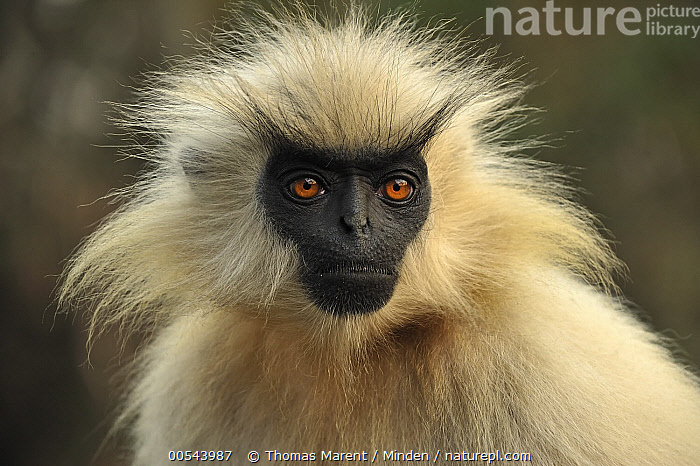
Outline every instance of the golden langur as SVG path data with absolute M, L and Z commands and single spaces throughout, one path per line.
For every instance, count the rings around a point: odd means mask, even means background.
M 141 151 L 153 167 L 132 188 L 128 199 L 83 245 L 67 266 L 60 292 L 61 306 L 91 305 L 91 338 L 113 324 L 126 333 L 146 331 L 151 336 L 135 363 L 133 387 L 125 398 L 121 424 L 131 434 L 134 465 L 170 465 L 169 451 L 234 450 L 229 464 L 247 464 L 246 453 L 259 451 L 261 463 L 306 460 L 300 454 L 268 458 L 266 451 L 315 453 L 315 462 L 328 462 L 321 452 L 380 452 L 376 462 L 386 461 L 383 451 L 441 452 L 437 464 L 447 463 L 443 452 L 529 452 L 534 465 L 700 465 L 700 391 L 697 378 L 675 361 L 656 335 L 639 322 L 613 293 L 611 274 L 619 265 L 588 212 L 570 199 L 568 188 L 551 168 L 519 156 L 530 142 L 508 142 L 507 133 L 523 123 L 524 109 L 519 103 L 526 88 L 507 67 L 494 66 L 489 56 L 467 52 L 439 29 L 418 29 L 410 17 L 395 14 L 376 21 L 355 7 L 333 19 L 318 19 L 310 11 L 257 16 L 229 32 L 223 31 L 166 72 L 154 74 L 136 103 L 122 107 L 126 126 L 159 142 Z

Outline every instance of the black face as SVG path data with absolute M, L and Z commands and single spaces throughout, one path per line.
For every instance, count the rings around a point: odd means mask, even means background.
M 390 153 L 305 150 L 287 148 L 274 151 L 259 182 L 258 195 L 265 210 L 279 234 L 295 243 L 301 258 L 301 280 L 313 302 L 327 312 L 337 314 L 356 314 L 373 312 L 381 308 L 390 300 L 398 279 L 400 264 L 410 242 L 416 237 L 428 216 L 431 197 L 426 165 L 420 153 L 412 150 Z

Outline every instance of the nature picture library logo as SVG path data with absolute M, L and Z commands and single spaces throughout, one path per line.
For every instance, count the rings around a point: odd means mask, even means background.
M 549 0 L 541 10 L 533 7 L 523 7 L 514 12 L 505 7 L 486 8 L 486 33 L 493 36 L 495 27 L 500 29 L 504 35 L 516 34 L 521 36 L 546 34 L 554 36 L 564 34 L 573 36 L 584 35 L 604 35 L 616 29 L 622 34 L 630 36 L 638 35 L 657 36 L 676 36 L 696 39 L 700 32 L 700 6 L 677 6 L 659 3 L 643 7 L 629 7 L 617 8 L 613 7 L 583 8 L 563 7 L 556 6 L 554 0 Z

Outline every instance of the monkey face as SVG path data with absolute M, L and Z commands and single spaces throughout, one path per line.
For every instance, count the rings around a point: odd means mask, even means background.
M 327 150 L 313 150 L 284 147 L 277 148 L 269 158 L 258 186 L 258 198 L 278 234 L 294 243 L 301 260 L 300 279 L 311 300 L 324 311 L 338 315 L 376 312 L 390 300 L 398 279 L 401 262 L 408 246 L 420 231 L 429 213 L 431 195 L 426 164 L 420 153 L 415 151 Z

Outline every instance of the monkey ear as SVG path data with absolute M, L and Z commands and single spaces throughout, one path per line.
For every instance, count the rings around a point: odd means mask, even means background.
M 206 173 L 205 166 L 205 159 L 202 153 L 196 149 L 191 147 L 185 147 L 180 153 L 179 162 L 187 178 L 198 178 L 202 176 Z

